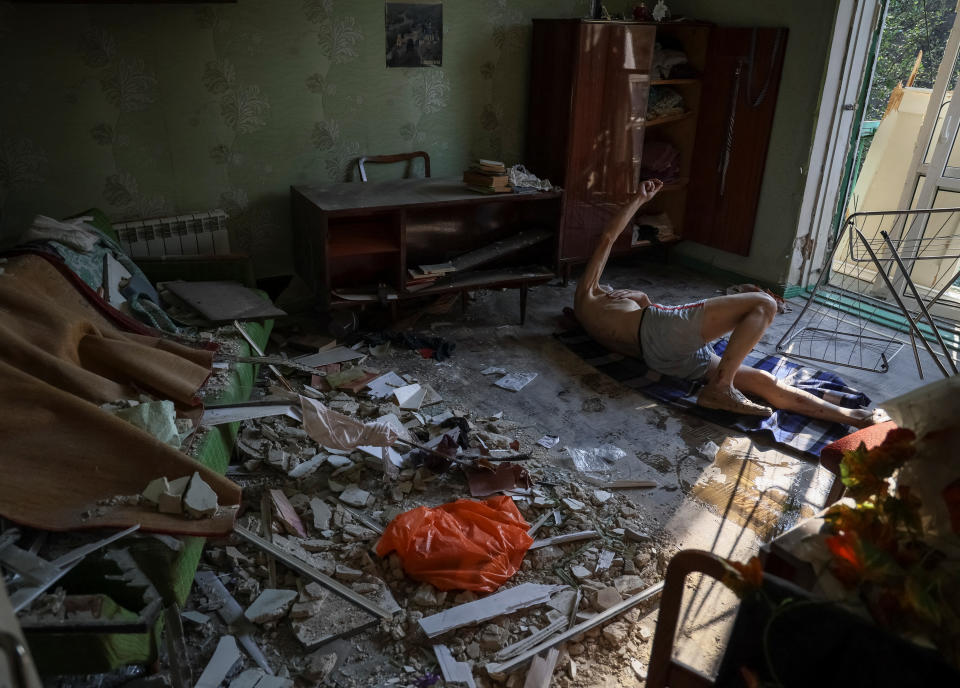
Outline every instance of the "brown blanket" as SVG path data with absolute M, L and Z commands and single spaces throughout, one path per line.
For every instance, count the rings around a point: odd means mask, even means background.
M 102 403 L 137 397 L 143 391 L 175 402 L 180 408 L 198 404 L 195 394 L 211 372 L 212 354 L 154 337 L 119 330 L 87 300 L 52 262 L 35 255 L 20 255 L 3 263 L 0 280 L 0 515 L 33 527 L 54 530 L 140 524 L 146 530 L 186 534 L 219 534 L 229 531 L 241 493 L 237 486 L 141 430 L 98 408 Z M 215 519 L 192 521 L 136 505 L 109 505 L 113 497 L 138 494 L 156 476 L 178 477 L 198 471 L 218 494 L 220 505 L 227 505 Z

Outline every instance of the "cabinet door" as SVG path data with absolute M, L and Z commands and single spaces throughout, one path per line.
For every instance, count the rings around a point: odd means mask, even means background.
M 759 197 L 777 99 L 788 31 L 781 28 L 713 28 L 703 80 L 701 101 L 688 193 L 684 238 L 740 255 L 749 255 Z
M 569 259 L 587 259 L 606 221 L 635 194 L 638 183 L 655 27 L 623 23 L 584 23 L 580 25 L 578 55 L 576 64 L 565 194 L 564 226 L 560 258 Z M 630 236 L 621 237 L 629 247 Z

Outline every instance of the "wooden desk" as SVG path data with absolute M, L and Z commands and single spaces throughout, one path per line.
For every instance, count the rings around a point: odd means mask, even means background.
M 521 314 L 527 285 L 551 280 L 556 273 L 562 195 L 559 191 L 530 194 L 482 194 L 471 191 L 457 178 L 427 178 L 368 183 L 340 183 L 317 186 L 291 186 L 292 222 L 296 271 L 327 309 L 377 303 L 388 303 L 422 296 L 484 288 L 521 287 Z M 526 230 L 550 230 L 549 239 L 493 259 L 480 269 L 455 273 L 434 285 L 416 290 L 408 288 L 409 269 L 421 265 L 441 263 Z M 341 298 L 337 293 L 351 292 L 351 298 Z

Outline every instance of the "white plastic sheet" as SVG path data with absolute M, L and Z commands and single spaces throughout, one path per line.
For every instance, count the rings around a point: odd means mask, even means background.
M 364 424 L 330 409 L 318 401 L 300 396 L 305 431 L 320 445 L 340 450 L 348 450 L 363 446 L 387 447 L 393 445 L 399 436 L 396 429 L 389 424 L 380 421 Z

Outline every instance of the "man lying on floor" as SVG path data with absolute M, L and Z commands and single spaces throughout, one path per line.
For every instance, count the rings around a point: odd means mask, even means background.
M 682 306 L 665 306 L 651 302 L 645 292 L 628 290 L 606 291 L 599 286 L 599 281 L 615 241 L 631 222 L 638 209 L 660 191 L 663 182 L 652 180 L 643 182 L 639 193 L 610 220 L 575 292 L 575 315 L 590 336 L 611 351 L 644 360 L 647 366 L 661 374 L 705 383 L 696 401 L 702 407 L 765 417 L 773 413 L 771 407 L 749 400 L 745 394 L 761 398 L 773 407 L 819 419 L 860 427 L 875 423 L 872 410 L 842 408 L 802 390 L 782 384 L 767 372 L 742 365 L 746 356 L 758 342 L 778 311 L 776 301 L 765 293 L 745 293 L 711 298 Z M 718 357 L 707 343 L 729 333 L 730 337 L 722 357 Z

